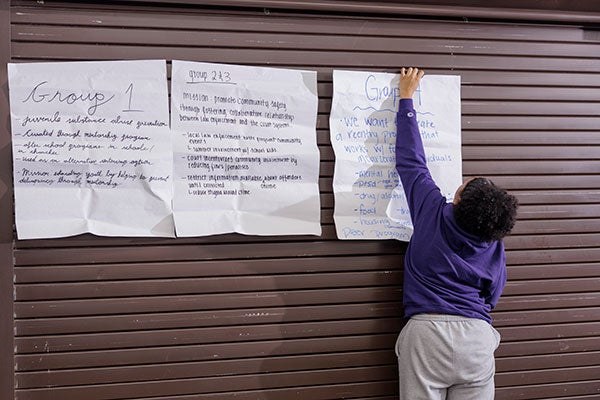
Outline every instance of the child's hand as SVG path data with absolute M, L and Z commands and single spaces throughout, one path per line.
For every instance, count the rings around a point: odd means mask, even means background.
M 417 89 L 419 85 L 420 80 L 423 76 L 425 72 L 416 68 L 411 67 L 407 70 L 402 67 L 400 74 L 400 81 L 399 85 L 400 95 L 401 98 L 412 98 L 414 93 Z

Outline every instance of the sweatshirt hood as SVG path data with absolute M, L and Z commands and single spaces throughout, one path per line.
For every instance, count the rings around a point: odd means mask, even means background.
M 464 258 L 485 251 L 493 244 L 482 240 L 477 236 L 469 233 L 459 226 L 453 215 L 453 203 L 447 203 L 443 210 L 445 224 L 441 227 L 446 240 L 451 249 L 455 251 L 459 255 Z

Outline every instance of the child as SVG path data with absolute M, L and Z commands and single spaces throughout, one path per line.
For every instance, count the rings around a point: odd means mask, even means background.
M 494 398 L 494 352 L 500 341 L 500 335 L 491 325 L 490 311 L 495 307 L 506 282 L 506 271 L 504 247 L 501 239 L 508 234 L 514 226 L 518 204 L 516 198 L 483 177 L 472 178 L 458 188 L 453 203 L 448 203 L 432 179 L 427 166 L 412 99 L 424 72 L 414 68 L 403 69 L 400 75 L 400 101 L 397 119 L 396 166 L 406 194 L 414 230 L 404 258 L 404 279 L 403 298 L 405 317 L 410 318 L 400 334 L 396 344 L 399 367 L 400 400 L 444 399 L 449 400 L 490 400 Z

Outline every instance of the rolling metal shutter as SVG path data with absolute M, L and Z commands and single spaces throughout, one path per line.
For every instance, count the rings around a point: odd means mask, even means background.
M 14 264 L 14 333 L 15 397 L 19 400 L 66 400 L 151 399 L 159 400 L 294 399 L 305 400 L 348 399 L 395 400 L 397 368 L 393 345 L 401 326 L 402 243 L 385 241 L 337 241 L 333 224 L 332 180 L 334 157 L 329 141 L 328 116 L 331 103 L 333 68 L 395 72 L 400 66 L 417 65 L 434 74 L 461 74 L 464 176 L 486 175 L 517 195 L 522 205 L 514 235 L 506 239 L 510 280 L 493 319 L 504 340 L 497 353 L 497 400 L 538 399 L 586 400 L 600 399 L 600 48 L 597 33 L 577 26 L 530 23 L 475 22 L 454 18 L 396 17 L 305 8 L 289 11 L 220 6 L 169 5 L 147 2 L 94 5 L 86 2 L 12 1 L 10 8 L 10 62 L 134 59 L 174 59 L 317 70 L 319 86 L 318 140 L 321 156 L 322 237 L 259 237 L 235 235 L 180 239 L 102 238 L 89 235 L 55 240 L 15 241 L 12 262 L 4 245 L 1 259 Z M 9 172 L 2 171 L 3 182 L 10 182 Z

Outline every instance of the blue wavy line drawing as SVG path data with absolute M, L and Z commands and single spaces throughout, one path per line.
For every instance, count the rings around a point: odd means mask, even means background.
M 365 111 L 370 109 L 376 112 L 389 112 L 396 113 L 397 111 L 398 110 L 386 109 L 375 109 L 375 108 L 371 106 L 364 108 L 363 108 L 359 106 L 354 106 L 353 111 L 358 109 L 362 111 Z M 417 112 L 417 114 L 422 115 L 428 115 L 433 116 L 436 115 L 430 112 Z
M 352 109 L 354 110 L 358 109 L 364 111 L 371 109 L 372 110 L 376 112 L 390 112 L 394 113 L 398 112 L 396 110 L 388 109 L 375 109 L 375 108 L 371 106 L 364 108 L 357 106 L 356 106 Z

